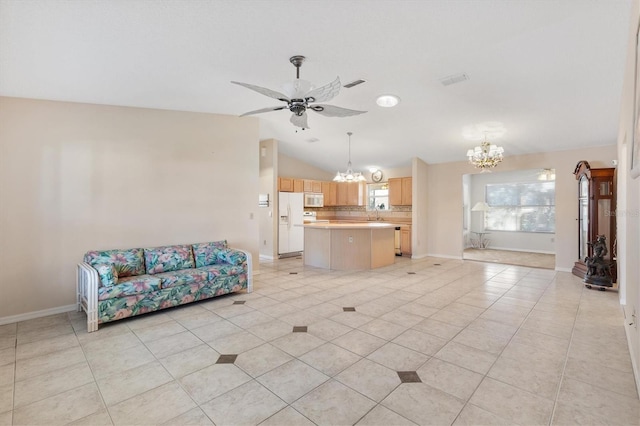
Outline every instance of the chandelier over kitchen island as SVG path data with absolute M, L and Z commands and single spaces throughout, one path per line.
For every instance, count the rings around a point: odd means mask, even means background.
M 351 138 L 352 132 L 347 132 L 349 139 L 349 156 L 347 169 L 345 173 L 338 172 L 332 181 L 341 182 L 359 182 L 366 181 L 366 178 L 359 172 L 354 172 L 352 169 L 352 165 L 350 156 L 351 152 Z

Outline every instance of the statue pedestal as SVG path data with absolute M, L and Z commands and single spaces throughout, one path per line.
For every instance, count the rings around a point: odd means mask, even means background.
M 612 287 L 613 283 L 612 279 L 610 275 L 607 277 L 593 276 L 585 275 L 584 279 L 583 281 L 588 284 L 591 284 L 604 287 Z

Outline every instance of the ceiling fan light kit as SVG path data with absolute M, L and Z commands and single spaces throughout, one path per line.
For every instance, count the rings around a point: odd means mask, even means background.
M 318 102 L 326 102 L 338 95 L 341 85 L 339 76 L 332 82 L 320 87 L 316 88 L 308 81 L 300 79 L 300 69 L 306 58 L 301 55 L 291 56 L 290 61 L 296 69 L 296 79 L 284 86 L 286 94 L 262 87 L 240 82 L 232 81 L 233 83 L 286 103 L 286 105 L 264 108 L 244 113 L 240 117 L 255 114 L 288 109 L 292 114 L 290 121 L 295 126 L 305 129 L 310 128 L 307 121 L 307 109 L 328 117 L 346 117 L 361 114 L 367 112 L 348 109 L 326 104 L 314 104 Z
M 362 182 L 367 180 L 362 173 L 358 172 L 354 172 L 352 169 L 352 165 L 350 156 L 351 150 L 350 148 L 351 144 L 351 140 L 352 132 L 347 132 L 349 140 L 349 154 L 347 170 L 344 173 L 338 172 L 332 181 L 341 182 Z
M 544 168 L 538 175 L 537 179 L 541 181 L 554 181 L 556 177 L 555 170 L 550 168 Z

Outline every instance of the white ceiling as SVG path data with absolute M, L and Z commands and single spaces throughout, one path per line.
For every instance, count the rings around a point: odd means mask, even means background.
M 352 161 L 355 170 L 375 165 L 384 169 L 405 166 L 415 155 L 430 163 L 465 160 L 466 150 L 477 143 L 462 138 L 463 127 L 489 121 L 502 121 L 508 132 L 496 141 L 510 155 L 614 144 L 616 140 L 630 13 L 630 0 L 523 0 L 363 1 L 349 0 L 295 1 L 257 0 L 238 1 L 30 0 L 0 0 L 0 95 L 238 115 L 251 110 L 278 105 L 278 101 L 229 83 L 234 80 L 282 91 L 281 86 L 296 75 L 288 57 L 299 54 L 307 57 L 300 76 L 319 86 L 339 76 L 343 84 L 361 78 L 367 83 L 341 92 L 330 104 L 370 112 L 356 117 L 329 118 L 310 112 L 308 130 L 295 132 L 288 110 L 260 114 L 260 138 L 278 138 L 281 151 L 329 171 L 347 168 L 347 131 L 352 131 Z M 394 92 L 403 100 L 397 108 L 383 109 L 375 105 L 375 96 Z M 442 77 L 465 72 L 471 80 L 445 87 L 439 81 Z

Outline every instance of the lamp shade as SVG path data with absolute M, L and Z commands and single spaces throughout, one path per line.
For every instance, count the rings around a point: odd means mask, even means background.
M 477 202 L 473 207 L 471 210 L 472 211 L 488 211 L 490 210 L 490 206 L 485 202 Z

